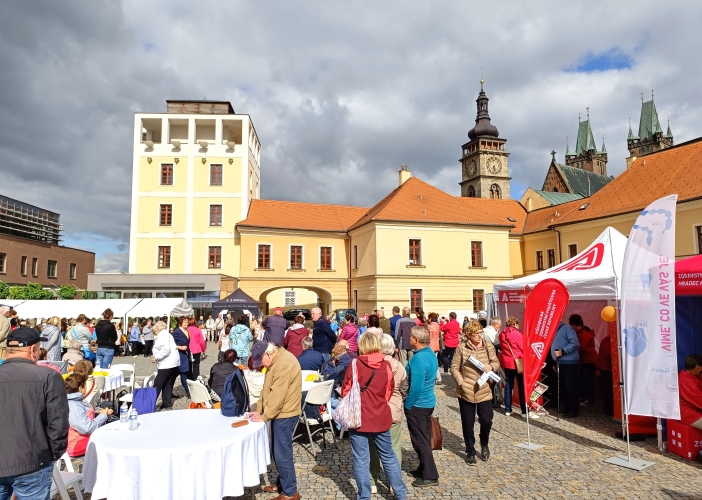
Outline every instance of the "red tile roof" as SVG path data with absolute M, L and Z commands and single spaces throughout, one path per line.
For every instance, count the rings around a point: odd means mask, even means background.
M 524 207 L 517 200 L 505 199 L 495 200 L 497 199 L 489 199 L 465 197 L 456 197 L 457 200 L 474 210 L 479 211 L 508 223 L 514 225 L 513 229 L 509 233 L 513 235 L 519 235 L 523 233 L 524 228 L 527 218 L 527 213 Z M 515 219 L 511 222 L 509 218 Z
M 392 192 L 372 208 L 348 229 L 353 229 L 373 221 L 414 222 L 427 223 L 441 223 L 505 227 L 512 228 L 515 224 L 502 217 L 495 216 L 468 204 L 416 178 L 412 177 Z
M 349 206 L 305 203 L 256 199 L 251 202 L 248 217 L 236 225 L 240 227 L 254 227 L 319 231 L 330 232 L 344 232 L 360 217 L 367 212 L 368 208 Z
M 702 178 L 700 167 L 702 163 L 702 138 L 657 152 L 640 157 L 624 172 L 589 198 L 579 200 L 580 204 L 589 203 L 586 209 L 572 212 L 558 221 L 559 225 L 567 224 L 621 214 L 639 211 L 655 200 L 671 194 L 678 194 L 678 202 L 702 197 Z
M 578 210 L 582 205 L 588 202 L 588 199 L 580 199 L 565 203 L 555 206 L 551 206 L 535 210 L 527 214 L 526 222 L 524 226 L 523 234 L 534 233 L 547 230 L 573 212 Z

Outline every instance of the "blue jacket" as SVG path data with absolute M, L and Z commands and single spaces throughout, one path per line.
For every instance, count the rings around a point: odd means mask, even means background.
M 339 363 L 335 365 L 332 359 L 325 361 L 320 371 L 325 380 L 334 380 L 335 384 L 333 385 L 336 387 L 340 386 L 343 381 L 343 376 L 352 359 L 348 354 L 343 354 L 339 359 Z
M 395 338 L 395 327 L 398 320 L 402 318 L 402 316 L 398 314 L 396 314 L 390 318 L 390 330 L 389 334 Z
M 180 358 L 180 373 L 186 373 L 190 371 L 190 362 L 189 339 L 180 327 L 178 327 L 173 330 L 172 335 L 176 346 L 188 346 L 188 350 L 178 350 Z
M 573 327 L 568 324 L 561 322 L 551 345 L 551 354 L 552 358 L 562 364 L 579 364 L 579 350 L 580 344 L 576 333 Z M 559 350 L 563 351 L 563 355 L 558 359 L 555 355 L 555 350 Z
M 300 355 L 297 359 L 299 363 L 302 370 L 309 370 L 318 371 L 322 366 L 324 362 L 324 358 L 321 353 L 313 349 L 305 349 Z
M 438 368 L 438 362 L 436 354 L 427 346 L 415 352 L 406 366 L 407 378 L 409 384 L 409 388 L 407 396 L 404 402 L 405 409 L 418 408 L 434 408 L 436 405 L 436 399 L 434 391 L 436 376 Z
M 324 354 L 330 354 L 337 341 L 337 336 L 331 328 L 329 323 L 325 318 L 321 318 L 316 322 L 314 323 L 313 336 L 312 334 L 313 342 L 313 349 L 318 352 Z

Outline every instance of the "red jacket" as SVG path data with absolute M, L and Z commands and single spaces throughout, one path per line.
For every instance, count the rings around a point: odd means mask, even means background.
M 611 342 L 609 334 L 601 341 L 599 351 L 596 363 L 596 368 L 601 371 L 612 372 L 612 361 L 611 346 Z
M 357 360 L 351 362 L 356 365 L 358 386 L 362 390 L 376 368 L 378 370 L 366 391 L 361 394 L 361 426 L 355 431 L 362 432 L 385 432 L 392 426 L 393 420 L 389 402 L 394 390 L 394 380 L 390 364 L 385 360 L 382 352 L 359 356 Z M 350 389 L 353 381 L 353 369 L 350 365 L 346 370 L 344 381 L 342 387 L 342 396 L 346 396 Z
M 201 353 L 206 351 L 207 345 L 201 330 L 199 327 L 193 326 L 187 328 L 189 336 L 189 347 L 192 354 L 196 354 Z
M 348 343 L 348 350 L 354 352 L 358 353 L 358 346 L 357 342 L 358 338 L 358 330 L 353 323 L 347 323 L 343 328 L 341 332 L 338 336 L 338 340 L 346 340 Z
M 502 366 L 503 368 L 515 370 L 516 366 L 514 359 L 524 359 L 523 348 L 523 334 L 517 329 L 512 326 L 507 326 L 499 335 L 499 340 L 502 351 Z
M 691 425 L 702 419 L 702 381 L 698 378 L 682 370 L 678 376 L 681 422 L 686 425 Z
M 455 348 L 458 346 L 460 338 L 460 332 L 461 328 L 459 324 L 455 319 L 452 319 L 447 322 L 441 322 L 441 330 L 444 334 L 444 343 L 445 347 L 450 348 Z
M 298 328 L 294 328 L 292 327 L 287 330 L 284 341 L 284 347 L 298 358 L 303 351 L 302 340 L 310 334 L 303 324 Z
M 595 344 L 594 334 L 591 331 L 583 330 L 577 334 L 580 346 L 579 348 L 580 364 L 595 364 L 598 356 Z

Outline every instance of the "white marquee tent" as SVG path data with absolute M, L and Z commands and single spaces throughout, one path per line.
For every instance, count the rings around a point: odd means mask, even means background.
M 30 300 L 22 302 L 13 307 L 21 318 L 48 318 L 55 316 L 66 318 L 75 318 L 81 314 L 85 314 L 88 318 L 100 318 L 103 312 L 108 308 L 112 309 L 115 318 L 131 317 L 168 316 L 172 310 L 182 302 L 183 298 L 154 298 L 136 299 L 108 299 L 86 300 Z M 1 304 L 9 301 L 0 301 Z
M 525 288 L 533 289 L 540 281 L 549 278 L 558 279 L 566 286 L 570 295 L 570 302 L 564 314 L 564 320 L 571 314 L 581 314 L 585 324 L 594 330 L 598 345 L 608 332 L 606 323 L 599 316 L 603 307 L 614 303 L 620 298 L 621 282 L 621 274 L 627 238 L 612 227 L 607 227 L 588 248 L 574 257 L 557 266 L 532 275 L 494 285 L 493 294 L 498 306 L 498 313 L 504 322 L 511 315 L 523 321 Z

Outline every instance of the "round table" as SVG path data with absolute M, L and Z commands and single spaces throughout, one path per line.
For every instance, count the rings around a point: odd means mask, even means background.
M 109 368 L 110 369 L 102 369 L 98 372 L 94 373 L 94 376 L 103 376 L 101 375 L 96 375 L 96 373 L 104 372 L 108 373 L 105 376 L 105 386 L 103 390 L 103 394 L 118 389 L 124 385 L 124 374 L 121 370 Z
M 236 429 L 231 427 L 232 422 L 239 419 L 222 416 L 220 410 L 193 409 L 147 414 L 138 417 L 139 429 L 132 431 L 128 430 L 128 425 L 117 422 L 101 427 L 92 434 L 85 456 L 83 470 L 83 484 L 86 492 L 92 492 L 92 498 L 113 500 L 162 499 L 220 499 L 225 496 L 242 496 L 245 488 L 260 485 L 260 474 L 266 473 L 270 460 L 268 433 L 264 424 L 252 422 Z
M 322 380 L 322 377 L 319 372 L 311 370 L 301 370 L 302 384 L 302 393 L 309 391 L 317 383 L 313 381 L 308 381 L 306 380 L 308 376 L 312 375 L 316 376 L 320 380 Z

